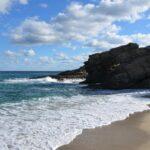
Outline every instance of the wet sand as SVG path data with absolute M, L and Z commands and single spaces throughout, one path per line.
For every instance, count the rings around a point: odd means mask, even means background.
M 150 150 L 150 111 L 146 111 L 141 113 L 137 113 L 122 121 L 115 122 L 110 125 L 97 128 L 84 130 L 82 134 L 76 137 L 70 144 L 62 146 L 57 150 Z

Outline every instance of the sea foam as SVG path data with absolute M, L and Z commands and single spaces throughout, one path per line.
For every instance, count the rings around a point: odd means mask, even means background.
M 22 83 L 31 84 L 36 83 L 34 84 L 39 83 L 78 83 L 83 81 L 85 79 L 65 79 L 61 81 L 62 80 L 58 80 L 54 78 L 49 77 L 45 77 L 43 78 L 36 79 L 22 78 L 9 79 L 5 79 L 3 82 L 3 83 L 10 84 L 21 84 Z
M 110 124 L 110 123 L 115 121 L 124 119 L 133 113 L 149 109 L 147 105 L 148 101 L 137 99 L 139 98 L 133 97 L 138 93 L 121 93 L 123 94 L 101 95 L 89 95 L 91 96 L 78 95 L 70 97 L 65 97 L 61 96 L 59 97 L 55 96 L 51 97 L 46 97 L 35 99 L 29 102 L 27 101 L 23 101 L 19 103 L 7 103 L 0 105 L 0 150 L 17 150 L 15 149 L 24 150 L 30 150 L 28 149 L 37 150 L 48 149 L 54 150 L 60 146 L 68 143 L 74 139 L 77 135 L 81 134 L 83 129 L 87 129 Z

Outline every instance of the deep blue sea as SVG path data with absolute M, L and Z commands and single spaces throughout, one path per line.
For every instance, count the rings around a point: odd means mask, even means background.
M 92 128 L 109 124 L 114 121 L 125 119 L 127 117 L 132 113 L 149 109 L 147 105 L 150 103 L 149 98 L 142 98 L 143 95 L 150 93 L 149 90 L 124 90 L 120 91 L 100 90 L 90 89 L 83 85 L 78 84 L 82 79 L 58 81 L 49 77 L 48 76 L 57 74 L 59 72 L 0 72 L 0 150 L 54 150 L 60 146 L 68 143 L 74 139 L 79 134 L 81 134 L 83 129 Z M 38 76 L 47 76 L 39 79 L 29 79 Z

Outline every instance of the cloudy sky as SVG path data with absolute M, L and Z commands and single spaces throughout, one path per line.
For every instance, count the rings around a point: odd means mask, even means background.
M 94 53 L 103 51 L 119 45 L 126 44 L 130 42 L 136 42 L 141 46 L 146 46 L 150 45 L 150 0 L 0 0 L 0 70 L 64 70 L 76 68 L 82 65 L 84 61 L 88 59 L 88 55 Z

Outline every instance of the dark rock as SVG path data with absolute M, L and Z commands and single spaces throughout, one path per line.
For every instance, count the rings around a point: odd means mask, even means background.
M 78 69 L 73 70 L 69 71 L 66 71 L 62 72 L 55 76 L 55 78 L 60 79 L 58 80 L 69 79 L 82 78 L 86 78 L 87 73 L 86 72 L 84 65 L 83 67 L 81 67 Z
M 104 53 L 99 53 L 89 56 L 89 58 L 87 62 L 85 62 L 85 68 L 88 74 L 85 83 L 87 83 L 90 85 L 97 85 L 101 88 L 115 89 L 134 88 L 150 88 L 150 51 L 149 46 L 144 48 L 140 48 L 137 44 L 133 43 L 129 43 L 129 44 L 115 48 L 114 48 L 109 51 L 103 52 Z
M 150 46 L 145 47 L 148 49 L 150 49 Z

